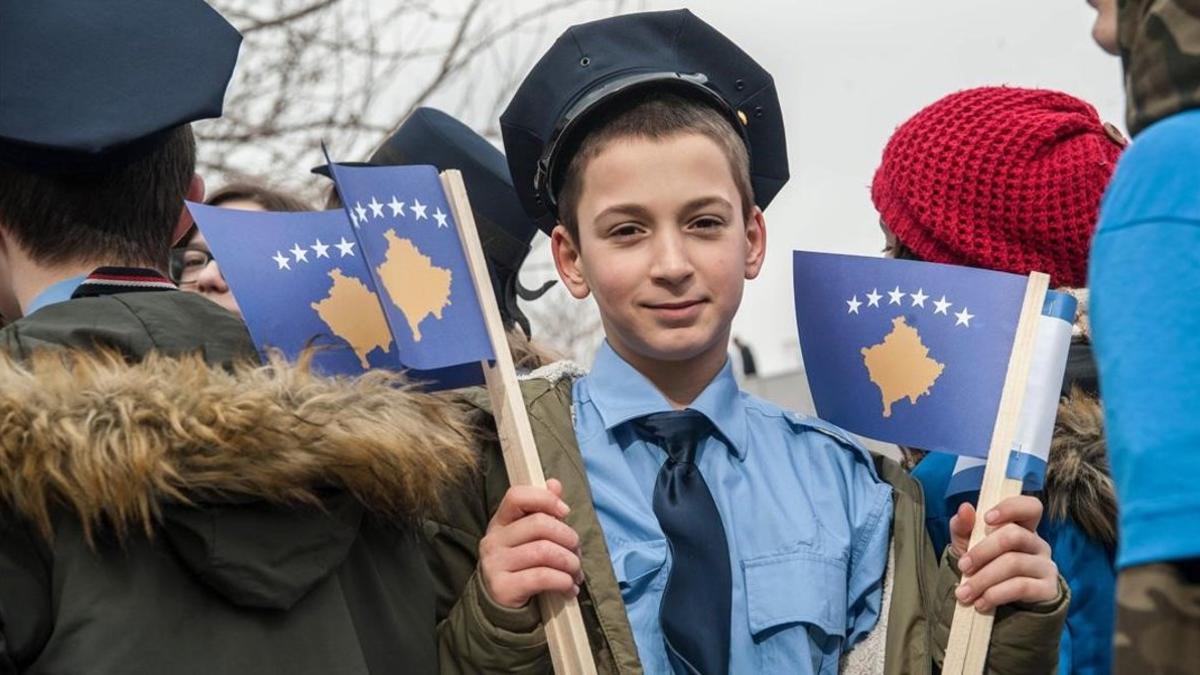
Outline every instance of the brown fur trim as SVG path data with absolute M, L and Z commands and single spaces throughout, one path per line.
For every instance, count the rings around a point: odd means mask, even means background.
M 132 365 L 117 354 L 46 350 L 21 363 L 0 354 L 0 499 L 33 522 L 46 537 L 52 537 L 52 511 L 63 506 L 78 516 L 90 541 L 95 526 L 106 523 L 121 537 L 136 527 L 151 535 L 164 502 L 197 502 L 199 494 L 213 493 L 280 504 L 318 504 L 320 489 L 346 489 L 370 511 L 388 518 L 411 519 L 436 510 L 442 488 L 474 468 L 474 455 L 461 408 L 442 397 L 413 390 L 398 374 L 378 371 L 356 378 L 324 378 L 310 373 L 308 358 L 295 365 L 274 358 L 267 366 L 243 365 L 228 371 L 207 367 L 199 356 L 178 358 L 153 355 Z
M 1060 404 L 1049 456 L 1044 494 L 1048 517 L 1056 519 L 1071 518 L 1089 537 L 1098 540 L 1111 549 L 1116 545 L 1117 504 L 1106 451 L 1101 404 L 1096 399 L 1075 388 Z

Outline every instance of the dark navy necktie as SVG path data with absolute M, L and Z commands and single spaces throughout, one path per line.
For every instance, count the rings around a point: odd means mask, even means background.
M 671 548 L 672 563 L 660 609 L 660 621 L 673 667 L 681 675 L 724 675 L 729 671 L 731 595 L 731 570 L 726 536 L 716 503 L 695 462 L 699 445 L 714 431 L 711 422 L 702 414 L 692 409 L 648 415 L 633 422 L 641 436 L 663 447 L 668 456 L 658 475 L 653 496 L 653 509 Z

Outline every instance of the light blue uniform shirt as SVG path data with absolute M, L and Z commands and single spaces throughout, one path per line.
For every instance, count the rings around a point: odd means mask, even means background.
M 696 462 L 717 504 L 726 533 L 732 570 L 731 673 L 836 673 L 841 653 L 872 629 L 879 615 L 892 514 L 891 488 L 877 476 L 869 455 L 837 427 L 783 410 L 739 390 L 729 363 L 689 407 L 708 416 L 720 434 L 703 442 Z M 627 422 L 641 416 L 673 409 L 655 387 L 604 343 L 591 373 L 574 384 L 575 427 L 593 496 L 643 665 L 649 674 L 671 673 L 659 619 L 660 602 L 671 566 L 671 552 L 651 506 L 655 481 L 667 454 L 658 446 L 641 440 Z
M 79 275 L 62 280 L 48 287 L 32 300 L 22 314 L 29 315 L 45 306 L 69 300 L 74 292 L 82 283 L 86 279 L 86 275 Z

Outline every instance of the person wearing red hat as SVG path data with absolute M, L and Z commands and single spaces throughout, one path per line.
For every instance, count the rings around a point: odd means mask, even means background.
M 1025 275 L 1036 270 L 1050 274 L 1053 286 L 1066 287 L 1080 302 L 1042 498 L 1049 516 L 1038 529 L 1052 548 L 1052 556 L 1071 589 L 1072 602 L 1060 647 L 1059 670 L 1063 673 L 1110 673 L 1115 584 L 1116 502 L 1106 456 L 1096 372 L 1088 331 L 1086 278 L 1089 247 L 1096 224 L 1100 202 L 1126 141 L 1117 130 L 1102 121 L 1089 103 L 1058 91 L 1009 87 L 982 87 L 954 93 L 924 108 L 898 128 L 886 146 L 871 189 L 887 240 L 886 253 L 895 257 L 977 267 Z M 948 540 L 948 521 L 963 501 L 974 501 L 978 493 L 946 494 L 956 459 L 948 455 L 928 455 L 912 470 L 927 494 L 927 525 L 932 539 L 939 547 Z

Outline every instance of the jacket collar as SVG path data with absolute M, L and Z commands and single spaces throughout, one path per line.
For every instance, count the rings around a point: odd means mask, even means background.
M 162 291 L 177 290 L 176 285 L 156 270 L 132 267 L 105 266 L 97 268 L 79 283 L 71 294 L 70 298 L 95 297 L 130 292 Z
M 649 380 L 615 352 L 606 340 L 599 349 L 592 370 L 588 376 L 590 398 L 600 415 L 606 430 L 610 431 L 632 420 L 654 413 L 670 411 L 674 408 Z M 727 441 L 731 451 L 741 460 L 745 459 L 748 445 L 746 416 L 740 390 L 732 371 L 732 364 L 727 360 L 722 369 L 688 408 L 704 414 Z

